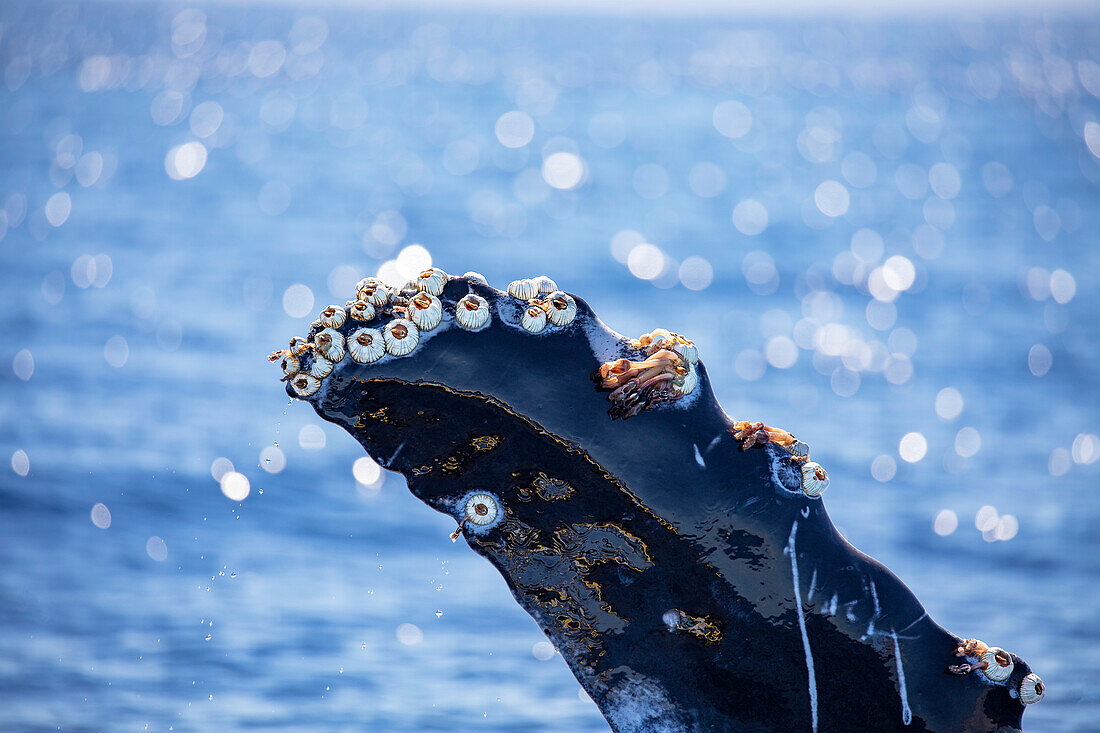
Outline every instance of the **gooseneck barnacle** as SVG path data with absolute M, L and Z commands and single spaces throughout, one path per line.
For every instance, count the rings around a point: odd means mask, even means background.
M 603 363 L 593 376 L 599 388 L 610 391 L 608 398 L 612 405 L 608 412 L 613 418 L 626 419 L 664 403 L 677 400 L 692 392 L 697 385 L 696 364 L 684 355 L 697 357 L 692 342 L 683 337 L 663 329 L 658 329 L 631 342 L 633 346 L 643 351 L 645 358 L 636 360 L 621 358 Z M 553 293 L 547 300 L 550 307 L 547 313 L 575 311 L 575 304 L 569 303 L 555 305 L 555 301 L 560 295 L 571 299 L 563 293 Z

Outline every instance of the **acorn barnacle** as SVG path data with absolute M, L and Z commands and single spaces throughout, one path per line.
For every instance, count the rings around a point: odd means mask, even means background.
M 989 647 L 980 657 L 985 666 L 982 670 L 983 674 L 990 680 L 994 682 L 1005 682 L 1011 675 L 1014 668 L 1012 657 L 1006 650 L 996 647 Z
M 533 333 L 539 333 L 544 330 L 547 322 L 547 314 L 542 308 L 536 305 L 529 305 L 521 316 L 521 325 L 527 331 Z
M 558 326 L 565 326 L 571 323 L 575 318 L 577 311 L 577 307 L 573 298 L 567 294 L 561 291 L 554 291 L 546 297 L 547 305 L 547 317 L 550 322 Z
M 810 455 L 810 449 L 807 443 L 797 440 L 783 446 L 794 458 L 804 458 L 808 459 Z
M 346 319 L 346 314 L 344 308 L 336 305 L 330 305 L 321 312 L 319 320 L 324 327 L 333 329 L 341 327 Z
M 372 328 L 360 328 L 349 335 L 347 339 L 347 347 L 350 357 L 358 363 L 367 364 L 375 362 L 383 356 L 386 350 L 384 336 L 380 331 Z
M 674 378 L 673 383 L 684 396 L 692 393 L 698 384 L 698 378 L 696 370 L 693 366 L 688 366 L 682 375 L 678 374 Z
M 1045 687 L 1041 678 L 1032 672 L 1023 677 L 1019 685 L 1018 692 L 1020 700 L 1024 705 L 1028 705 L 1038 702 L 1043 699 L 1045 692 Z
M 357 300 L 349 304 L 348 314 L 355 320 L 368 321 L 374 318 L 376 311 L 373 304 L 365 300 Z
M 824 468 L 815 462 L 809 461 L 801 467 L 802 477 L 802 489 L 805 494 L 810 497 L 816 497 L 821 495 L 827 488 L 829 484 L 828 475 Z
M 484 493 L 476 493 L 469 496 L 465 502 L 464 513 L 466 520 L 478 526 L 483 526 L 491 524 L 496 520 L 499 513 L 499 507 L 496 499 L 491 495 Z
M 395 319 L 385 326 L 383 335 L 386 352 L 394 356 L 403 356 L 409 354 L 417 345 L 419 338 L 419 330 L 411 321 L 404 319 Z
M 284 357 L 281 363 L 281 367 L 286 377 L 292 377 L 300 371 L 300 361 L 296 355 L 288 352 L 284 352 Z
M 553 293 L 559 289 L 556 284 L 550 277 L 543 275 L 532 279 L 537 289 L 538 293 L 543 294 L 548 294 Z
M 332 328 L 326 328 L 314 336 L 314 351 L 319 354 L 324 358 L 335 363 L 343 359 L 345 352 L 345 347 L 344 338 L 342 334 Z
M 317 378 L 307 374 L 300 374 L 291 380 L 291 385 L 295 393 L 302 397 L 306 397 L 316 393 L 322 382 Z
M 375 278 L 365 278 L 358 283 L 357 288 L 357 299 L 365 301 L 371 304 L 375 307 L 385 305 L 388 301 L 390 297 L 390 290 L 383 282 Z
M 487 301 L 481 296 L 471 293 L 459 300 L 455 307 L 456 320 L 461 327 L 467 330 L 477 330 L 485 326 L 489 319 L 489 309 Z
M 411 299 L 406 309 L 409 318 L 420 330 L 425 331 L 431 330 L 438 326 L 442 317 L 442 305 L 438 298 L 425 291 L 419 293 Z
M 511 296 L 525 301 L 534 298 L 538 293 L 538 287 L 535 282 L 529 279 L 522 279 L 511 282 L 508 287 L 508 292 Z
M 319 355 L 315 355 L 311 366 L 309 374 L 316 378 L 322 379 L 328 376 L 332 371 L 334 366 L 334 362 Z
M 693 365 L 698 363 L 698 350 L 694 343 L 686 340 L 681 337 L 677 337 L 675 342 L 668 348 L 683 358 L 687 362 Z
M 448 279 L 448 274 L 439 268 L 433 267 L 420 273 L 415 282 L 415 286 L 419 290 L 434 296 L 441 294 Z

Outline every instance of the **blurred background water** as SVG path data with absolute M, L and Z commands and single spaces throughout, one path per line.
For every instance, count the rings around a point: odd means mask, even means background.
M 660 325 L 695 337 L 727 412 L 789 428 L 811 445 L 834 479 L 825 503 L 844 534 L 907 581 L 941 625 L 1017 651 L 1047 680 L 1048 696 L 1024 716 L 1032 730 L 1099 730 L 1098 534 L 1100 229 L 1100 21 L 1088 16 L 796 21 L 420 12 L 256 5 L 8 2 L 0 4 L 0 447 L 0 572 L 0 730 L 607 730 L 602 718 L 490 566 L 447 538 L 454 522 L 427 509 L 304 404 L 289 405 L 266 354 L 306 328 L 323 305 L 344 302 L 365 273 L 402 281 L 430 262 L 452 272 L 479 270 L 495 285 L 544 272 L 587 299 L 610 326 L 632 336 Z

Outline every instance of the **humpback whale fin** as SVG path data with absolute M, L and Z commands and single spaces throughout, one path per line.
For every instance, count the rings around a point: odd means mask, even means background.
M 561 291 L 550 278 L 520 279 L 499 292 L 474 272 L 455 278 L 434 267 L 399 290 L 371 278 L 360 282 L 353 301 L 324 309 L 306 337 L 271 355 L 282 366 L 289 395 L 309 401 L 321 417 L 346 428 L 381 465 L 405 475 L 410 490 L 427 505 L 454 518 L 458 536 L 498 568 L 519 604 L 539 623 L 615 731 L 686 731 L 1019 730 L 1024 706 L 1043 697 L 1043 684 L 1023 660 L 1000 648 L 952 635 L 933 622 L 908 588 L 885 567 L 854 549 L 835 531 L 821 500 L 830 478 L 805 445 L 786 430 L 727 417 L 714 398 L 706 369 L 689 338 L 660 329 L 633 340 L 608 330 L 581 298 Z

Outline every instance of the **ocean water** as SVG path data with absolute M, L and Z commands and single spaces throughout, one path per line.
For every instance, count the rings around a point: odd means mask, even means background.
M 824 501 L 844 535 L 905 579 L 940 624 L 1020 653 L 1047 682 L 1048 696 L 1024 715 L 1033 731 L 1099 730 L 1100 414 L 1100 289 L 1100 21 L 1091 17 L 792 21 L 394 12 L 351 6 L 302 10 L 260 3 L 203 5 L 53 1 L 0 3 L 0 620 L 0 730 L 606 731 L 606 723 L 489 565 L 447 537 L 454 523 L 413 500 L 399 476 L 379 471 L 347 436 L 287 399 L 267 356 L 370 273 L 399 280 L 430 262 L 452 272 L 482 271 L 494 285 L 543 272 L 588 300 L 611 328 L 634 335 L 662 326 L 693 336 L 730 415 L 786 427 L 808 442 L 833 479 Z

